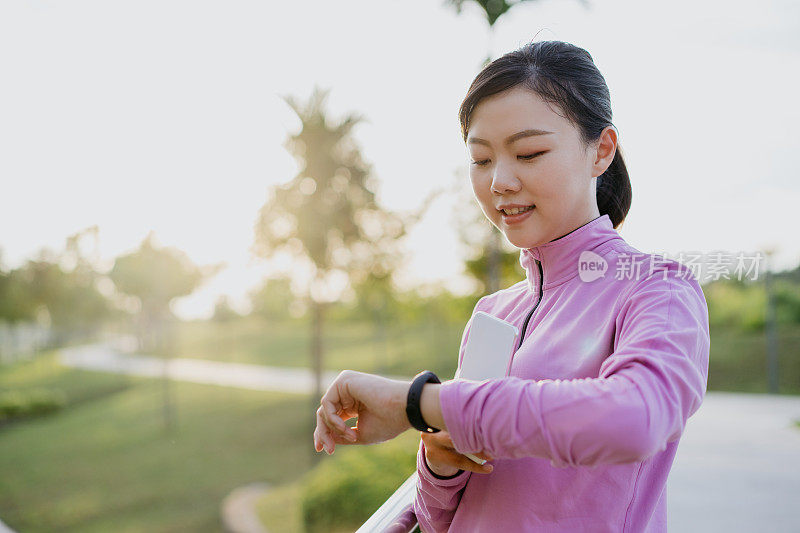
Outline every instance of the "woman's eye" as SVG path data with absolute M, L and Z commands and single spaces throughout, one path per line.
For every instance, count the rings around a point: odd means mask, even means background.
M 546 153 L 547 152 L 540 152 L 532 154 L 523 156 L 517 156 L 521 159 L 525 160 L 529 160 L 534 158 L 539 155 Z
M 540 155 L 547 153 L 547 151 L 538 152 L 533 154 L 525 155 L 518 156 L 519 159 L 526 160 L 531 160 L 535 158 Z M 483 166 L 487 165 L 490 161 L 489 159 L 473 161 L 471 163 L 477 166 Z

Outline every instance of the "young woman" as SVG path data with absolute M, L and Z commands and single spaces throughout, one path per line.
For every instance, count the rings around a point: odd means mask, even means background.
M 518 326 L 521 332 L 508 377 L 477 382 L 457 379 L 441 383 L 424 372 L 410 383 L 352 371 L 342 372 L 322 398 L 314 438 L 316 450 L 332 453 L 336 444 L 367 444 L 387 440 L 412 427 L 422 430 L 417 467 L 419 479 L 413 509 L 423 531 L 505 531 L 666 532 L 666 482 L 686 420 L 699 408 L 706 390 L 710 341 L 706 300 L 697 280 L 680 263 L 634 249 L 617 232 L 631 205 L 631 187 L 613 123 L 608 86 L 586 50 L 563 41 L 532 42 L 491 62 L 476 76 L 460 109 L 461 130 L 470 155 L 470 180 L 484 215 L 519 249 L 526 280 L 479 299 L 474 311 L 483 311 Z M 459 364 L 470 332 L 471 318 L 462 337 Z M 482 466 L 466 457 L 467 452 L 489 460 Z M 344 421 L 357 416 L 357 428 L 348 428 Z

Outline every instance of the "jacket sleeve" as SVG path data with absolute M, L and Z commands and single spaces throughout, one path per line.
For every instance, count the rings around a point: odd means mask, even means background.
M 417 492 L 412 506 L 421 530 L 426 533 L 431 532 L 446 532 L 451 523 L 467 482 L 472 472 L 461 470 L 454 477 L 446 478 L 438 478 L 429 468 L 425 459 L 424 443 L 421 439 L 417 459 Z
M 438 476 L 431 471 L 426 462 L 424 442 L 420 439 L 420 444 L 417 457 L 417 472 L 418 476 L 417 489 L 413 505 L 413 509 L 422 532 L 432 532 L 447 531 L 452 520 L 464 489 L 472 471 L 459 470 L 457 474 L 449 478 L 443 478 Z M 466 325 L 462 336 L 458 360 L 458 366 L 460 368 L 472 321 L 471 316 Z M 485 296 L 477 302 L 472 313 L 473 318 Z
M 639 462 L 665 449 L 667 443 L 680 438 L 687 419 L 699 408 L 706 391 L 710 343 L 707 305 L 701 287 L 695 278 L 672 269 L 649 276 L 630 288 L 617 314 L 614 350 L 604 361 L 597 378 L 528 380 L 516 377 L 480 381 L 454 380 L 443 383 L 439 391 L 442 413 L 456 450 L 462 453 L 483 452 L 497 458 L 539 457 L 549 459 L 554 467 L 585 466 Z

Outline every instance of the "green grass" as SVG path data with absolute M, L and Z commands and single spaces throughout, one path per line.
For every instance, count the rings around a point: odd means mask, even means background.
M 404 324 L 392 323 L 386 330 L 385 336 L 381 337 L 378 328 L 366 322 L 342 322 L 327 321 L 323 327 L 324 369 L 336 371 L 350 369 L 367 372 L 413 376 L 423 369 L 430 369 L 444 376 L 452 376 L 455 370 L 464 323 L 438 323 L 434 321 Z M 179 323 L 175 329 L 171 355 L 175 356 L 274 366 L 310 367 L 311 330 L 309 323 L 299 321 L 269 322 L 254 317 L 224 323 L 208 322 Z
M 301 500 L 303 487 L 300 482 L 294 482 L 281 486 L 275 487 L 262 497 L 257 504 L 257 511 L 259 518 L 268 531 L 291 533 L 298 533 L 303 532 L 301 506 Z
M 0 390 L 30 390 L 38 388 L 56 389 L 62 391 L 66 397 L 67 402 L 72 405 L 100 398 L 124 390 L 130 386 L 131 380 L 123 375 L 118 375 L 86 372 L 62 366 L 57 363 L 58 355 L 57 351 L 47 351 L 30 360 L 8 365 L 0 365 Z
M 157 380 L 128 378 L 128 387 L 102 396 L 95 393 L 110 390 L 121 380 L 119 376 L 61 369 L 50 356 L 0 369 L 0 386 L 28 386 L 37 381 L 33 376 L 72 393 L 74 398 L 94 397 L 94 401 L 80 401 L 53 415 L 10 424 L 0 430 L 0 515 L 9 526 L 20 531 L 220 531 L 220 503 L 230 490 L 250 482 L 263 480 L 280 486 L 311 468 L 313 411 L 308 397 L 173 382 L 172 386 L 177 422 L 174 432 L 165 432 L 162 413 L 162 383 Z

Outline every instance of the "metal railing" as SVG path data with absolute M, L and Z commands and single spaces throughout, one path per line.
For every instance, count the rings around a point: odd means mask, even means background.
M 412 509 L 412 504 L 415 496 L 417 479 L 417 473 L 414 472 L 355 533 L 406 533 L 419 532 L 418 523 Z

